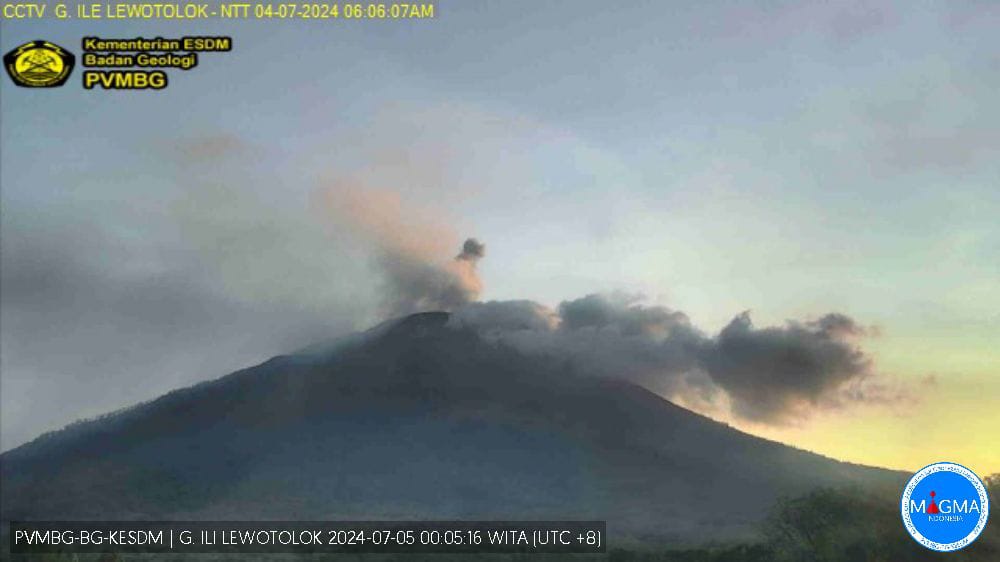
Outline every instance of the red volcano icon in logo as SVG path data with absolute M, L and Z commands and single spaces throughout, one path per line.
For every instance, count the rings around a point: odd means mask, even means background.
M 934 499 L 937 494 L 933 491 L 930 492 L 931 500 L 930 504 L 927 509 L 927 514 L 939 514 L 940 512 L 938 507 Z

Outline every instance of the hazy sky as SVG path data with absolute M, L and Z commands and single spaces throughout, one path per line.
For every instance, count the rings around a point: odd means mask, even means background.
M 891 407 L 826 410 L 793 425 L 739 425 L 747 430 L 843 459 L 911 470 L 942 459 L 960 462 L 981 473 L 1000 471 L 1000 291 L 1000 4 L 993 2 L 743 3 L 440 1 L 433 22 L 80 23 L 76 21 L 0 22 L 0 49 L 43 37 L 79 53 L 79 38 L 232 34 L 232 53 L 204 53 L 197 69 L 170 72 L 170 87 L 160 92 L 83 91 L 76 73 L 65 88 L 37 92 L 0 84 L 0 136 L 2 449 L 18 445 L 39 433 L 373 323 L 386 312 L 370 243 L 350 230 L 331 193 L 378 193 L 407 216 L 433 217 L 427 238 L 455 253 L 465 236 L 475 236 L 488 245 L 480 270 L 483 300 L 531 299 L 549 306 L 595 292 L 624 291 L 684 312 L 704 331 L 715 334 L 746 309 L 759 327 L 842 312 L 876 331 L 863 342 L 876 371 L 922 397 Z

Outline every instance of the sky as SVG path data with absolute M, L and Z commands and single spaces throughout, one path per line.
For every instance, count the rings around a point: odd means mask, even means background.
M 198 68 L 171 71 L 169 88 L 156 92 L 83 91 L 76 73 L 64 88 L 40 91 L 0 85 L 0 448 L 7 450 L 47 431 L 376 323 L 401 310 L 394 278 L 401 256 L 449 260 L 468 236 L 486 243 L 472 294 L 482 301 L 532 300 L 551 312 L 590 294 L 628 294 L 630 305 L 683 312 L 706 342 L 715 342 L 747 310 L 755 327 L 822 333 L 817 322 L 830 313 L 845 315 L 860 327 L 850 346 L 865 355 L 864 374 L 893 389 L 894 400 L 816 407 L 792 419 L 751 419 L 724 411 L 705 412 L 744 430 L 844 460 L 913 471 L 938 460 L 959 462 L 982 474 L 1000 471 L 1000 113 L 1000 5 L 993 2 L 746 3 L 439 1 L 434 20 L 382 22 L 162 22 L 0 21 L 0 50 L 40 37 L 78 52 L 80 37 L 232 35 L 233 52 L 201 54 Z M 350 213 L 352 200 L 374 214 Z

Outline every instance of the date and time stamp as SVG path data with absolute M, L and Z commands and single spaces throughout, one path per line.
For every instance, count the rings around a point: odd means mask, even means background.
M 157 91 L 165 89 L 170 83 L 170 75 L 174 70 L 188 71 L 200 65 L 203 53 L 228 53 L 234 50 L 235 39 L 231 36 L 176 35 L 172 38 L 135 36 L 131 34 L 110 38 L 86 36 L 79 42 L 81 52 L 70 46 L 61 46 L 47 37 L 35 37 L 36 27 L 26 25 L 23 30 L 32 33 L 2 46 L 4 69 L 15 85 L 31 89 L 64 87 L 69 82 L 77 65 L 83 69 L 76 73 L 84 90 Z M 269 21 L 326 22 L 353 21 L 416 22 L 436 19 L 439 15 L 436 1 L 374 0 L 356 0 L 339 2 L 107 2 L 0 2 L 0 21 L 10 31 L 16 31 L 18 23 L 74 21 L 82 23 L 85 31 L 90 24 L 120 22 L 126 25 L 150 20 L 193 24 L 208 21 Z M 5 37 L 18 35 L 4 32 Z
M 121 20 L 296 20 L 300 21 L 381 20 L 432 20 L 439 16 L 437 2 L 365 1 L 361 2 L 213 2 L 88 2 L 76 3 L 20 2 L 0 3 L 0 20 Z
M 413 521 L 237 522 L 215 521 L 187 522 L 100 522 L 14 522 L 10 523 L 11 553 L 40 554 L 50 552 L 213 553 L 228 554 L 267 553 L 497 553 L 529 553 L 598 554 L 607 552 L 607 521 Z

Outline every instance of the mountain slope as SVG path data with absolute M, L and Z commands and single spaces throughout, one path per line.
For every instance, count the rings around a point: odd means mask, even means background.
M 612 535 L 649 542 L 747 537 L 778 497 L 799 495 L 819 486 L 897 486 L 904 478 L 897 473 L 842 463 L 742 433 L 674 405 L 634 384 L 576 376 L 567 366 L 492 344 L 471 331 L 449 327 L 446 313 L 426 313 L 390 323 L 328 349 L 310 349 L 166 395 L 154 401 L 45 436 L 0 456 L 4 489 L 1 519 L 323 519 L 346 518 L 608 519 Z

